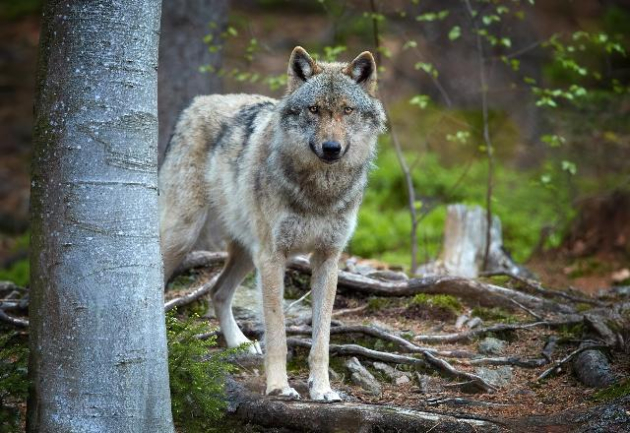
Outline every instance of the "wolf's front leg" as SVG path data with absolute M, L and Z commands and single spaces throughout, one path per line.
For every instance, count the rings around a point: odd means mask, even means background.
M 256 260 L 263 301 L 263 313 L 265 328 L 265 355 L 266 395 L 276 395 L 294 399 L 300 399 L 299 393 L 289 386 L 286 369 L 287 346 L 284 316 L 282 302 L 285 258 L 267 254 L 260 254 Z
M 310 258 L 313 269 L 311 284 L 313 297 L 312 314 L 312 324 L 313 330 L 311 351 L 309 357 L 310 374 L 309 381 L 309 391 L 311 399 L 322 401 L 340 401 L 341 399 L 338 393 L 332 390 L 330 386 L 328 369 L 329 363 L 329 346 L 331 318 L 337 285 L 338 271 L 338 253 L 329 253 L 317 252 Z

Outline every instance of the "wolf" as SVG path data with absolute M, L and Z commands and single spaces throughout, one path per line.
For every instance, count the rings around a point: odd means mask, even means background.
M 340 401 L 340 395 L 331 389 L 328 373 L 330 324 L 337 283 L 339 257 L 355 228 L 358 210 L 376 152 L 377 137 L 385 128 L 385 113 L 376 93 L 377 70 L 373 55 L 366 50 L 349 63 L 317 63 L 302 47 L 295 47 L 290 56 L 287 75 L 287 93 L 280 100 L 258 95 L 241 94 L 198 96 L 180 116 L 159 176 L 160 234 L 165 276 L 167 280 L 209 225 L 220 226 L 227 240 L 228 259 L 210 295 L 229 348 L 250 342 L 239 328 L 232 314 L 231 303 L 236 288 L 254 267 L 257 271 L 257 283 L 262 294 L 265 357 L 266 393 L 294 399 L 301 398 L 289 385 L 286 370 L 287 345 L 282 301 L 285 264 L 293 255 L 309 253 L 312 267 L 312 346 L 309 356 L 309 392 L 311 400 Z M 249 345 L 251 351 L 261 353 L 258 343 Z

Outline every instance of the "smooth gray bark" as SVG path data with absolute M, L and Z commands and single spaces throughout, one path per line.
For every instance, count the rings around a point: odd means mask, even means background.
M 182 110 L 186 108 L 196 96 L 219 92 L 221 88 L 221 79 L 216 73 L 203 73 L 199 71 L 200 66 L 210 65 L 218 70 L 222 65 L 222 50 L 213 53 L 209 51 L 209 45 L 204 42 L 205 35 L 212 35 L 211 44 L 217 44 L 227 24 L 228 0 L 163 0 L 163 8 L 159 55 L 160 60 L 159 79 L 159 156 L 163 156 L 177 119 Z
M 31 432 L 133 432 L 160 433 L 173 431 L 169 392 L 161 262 L 158 229 L 157 146 L 157 61 L 161 2 L 157 0 L 130 0 L 123 2 L 108 0 L 50 1 L 44 9 L 39 59 L 35 117 L 31 223 L 30 377 L 33 382 L 29 396 L 27 430 Z

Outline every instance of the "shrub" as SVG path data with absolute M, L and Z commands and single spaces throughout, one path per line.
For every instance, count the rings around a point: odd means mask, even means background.
M 201 340 L 197 335 L 209 332 L 210 328 L 208 324 L 198 320 L 199 316 L 194 314 L 187 318 L 180 320 L 172 312 L 167 314 L 167 329 L 169 356 L 169 368 L 173 417 L 177 427 L 187 433 L 206 432 L 211 431 L 212 427 L 222 416 L 226 407 L 225 394 L 225 379 L 227 374 L 237 369 L 227 361 L 227 357 L 235 354 L 238 350 L 229 350 L 209 356 L 208 350 L 216 345 L 216 336 Z

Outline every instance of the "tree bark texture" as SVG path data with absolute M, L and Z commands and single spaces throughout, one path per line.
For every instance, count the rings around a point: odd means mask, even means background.
M 202 66 L 209 65 L 218 70 L 222 65 L 222 50 L 210 52 L 209 45 L 204 42 L 205 35 L 213 35 L 210 44 L 217 44 L 227 24 L 228 0 L 163 0 L 163 9 L 159 52 L 160 64 L 158 77 L 159 81 L 159 154 L 162 158 L 174 129 L 178 117 L 182 110 L 186 108 L 196 96 L 219 92 L 221 88 L 221 78 L 215 73 L 203 73 L 198 70 Z
M 157 0 L 100 0 L 66 1 L 50 0 L 44 10 L 39 56 L 35 117 L 31 223 L 30 379 L 27 430 L 31 432 L 172 432 L 163 299 L 162 266 L 159 246 L 157 168 L 157 66 L 161 2 Z

